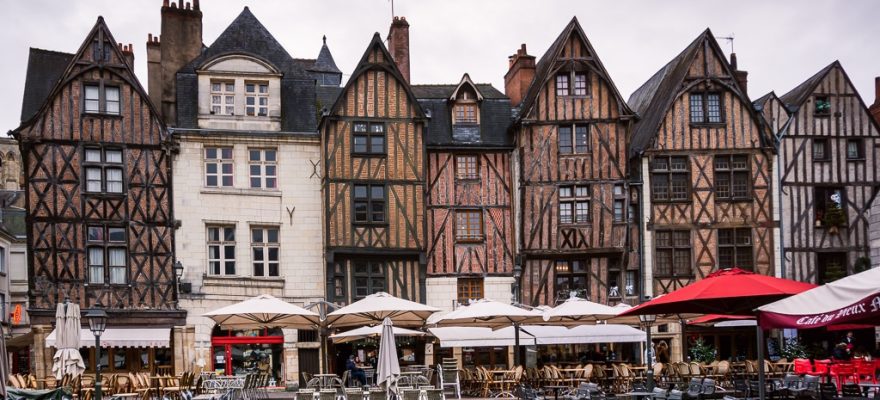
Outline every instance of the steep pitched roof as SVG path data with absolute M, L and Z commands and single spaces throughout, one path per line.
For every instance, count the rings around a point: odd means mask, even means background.
M 206 62 L 220 56 L 233 53 L 250 55 L 267 61 L 283 72 L 287 78 L 298 77 L 307 78 L 308 76 L 300 64 L 295 61 L 287 51 L 252 13 L 247 6 L 242 11 L 236 18 L 220 35 L 211 45 L 204 49 L 201 55 L 184 67 L 181 72 L 193 72 Z
M 126 60 L 126 56 L 122 52 L 112 34 L 106 24 L 102 16 L 99 16 L 95 24 L 83 41 L 76 53 L 71 54 L 67 64 L 61 73 L 55 78 L 50 91 L 39 100 L 40 106 L 15 129 L 14 134 L 35 121 L 37 116 L 48 106 L 50 101 L 70 78 L 76 62 L 85 57 L 84 53 L 96 38 L 103 35 L 105 41 L 111 44 L 109 47 L 118 60 Z M 160 115 L 135 74 L 129 62 L 122 62 L 118 65 L 125 70 L 123 77 L 144 100 L 154 116 Z M 159 124 L 163 127 L 162 131 L 164 136 L 164 123 L 160 118 L 156 118 Z M 60 54 L 55 61 L 60 65 L 60 59 L 64 57 Z M 53 73 L 57 71 L 58 65 L 52 66 Z M 28 96 L 27 89 L 25 95 Z
M 747 104 L 752 104 L 734 77 L 733 70 L 711 31 L 707 28 L 679 54 L 658 71 L 631 95 L 628 101 L 629 105 L 638 113 L 640 118 L 634 126 L 631 141 L 631 155 L 636 155 L 648 148 L 651 144 L 656 135 L 663 118 L 679 94 L 679 89 L 687 75 L 696 54 L 704 45 L 708 45 L 709 49 L 714 52 L 731 78 L 730 85 L 736 88 L 737 95 Z M 761 119 L 752 107 L 747 107 L 748 112 L 756 119 Z M 770 143 L 763 133 L 761 137 L 765 146 Z
M 381 69 L 390 74 L 401 84 L 418 118 L 424 118 L 425 115 L 413 93 L 411 86 L 402 75 L 389 52 L 385 46 L 379 33 L 375 32 L 361 59 L 358 63 L 354 71 L 340 93 L 347 92 L 360 75 L 371 69 Z M 383 54 L 384 63 L 374 63 L 369 60 L 373 49 L 379 49 Z M 330 110 L 331 115 L 338 111 L 343 96 L 339 96 Z
M 836 60 L 828 65 L 799 85 L 780 97 L 780 100 L 793 112 L 800 108 L 803 104 L 810 96 L 814 91 L 816 87 L 834 67 L 840 67 L 840 62 Z
M 528 115 L 542 88 L 551 77 L 551 73 L 554 62 L 558 57 L 562 50 L 567 39 L 573 34 L 577 35 L 587 48 L 588 53 L 593 57 L 596 66 L 600 75 L 611 88 L 620 109 L 620 113 L 624 115 L 632 115 L 633 113 L 629 106 L 624 100 L 587 37 L 579 23 L 576 16 L 569 23 L 544 54 L 537 63 L 535 75 L 520 106 L 521 111 L 520 116 Z
M 459 84 L 420 84 L 418 85 L 412 85 L 412 90 L 416 97 L 420 99 L 449 99 Z M 473 85 L 477 89 L 484 99 L 508 99 L 508 97 L 490 84 L 477 83 Z
M 20 120 L 25 121 L 31 118 L 38 110 L 64 72 L 74 56 L 73 54 L 34 48 L 30 48 Z
M 335 62 L 326 42 L 326 35 L 323 38 L 323 44 L 318 56 L 313 65 L 309 70 L 319 72 L 341 73 Z
M 775 92 L 772 91 L 764 95 L 753 101 L 752 105 L 757 111 L 761 111 L 766 102 L 770 100 L 775 97 L 776 97 Z

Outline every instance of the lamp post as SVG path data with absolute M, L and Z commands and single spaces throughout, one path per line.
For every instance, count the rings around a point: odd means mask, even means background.
M 174 263 L 173 268 L 174 273 L 176 280 L 175 278 L 176 297 L 179 302 L 180 290 L 180 282 L 183 276 L 184 268 L 182 262 L 178 260 Z
M 520 264 L 515 264 L 513 272 L 513 276 L 514 280 L 513 285 L 513 299 L 516 304 L 521 304 L 521 295 L 520 281 L 522 274 L 522 269 Z M 515 334 L 515 354 L 514 361 L 515 365 L 521 365 L 525 366 L 525 360 L 520 343 L 520 327 L 518 323 L 514 324 Z
M 646 363 L 647 389 L 649 392 L 653 390 L 654 386 L 653 366 L 652 361 L 654 354 L 651 337 L 651 328 L 656 320 L 656 315 L 650 314 L 639 315 L 639 319 L 646 331 L 646 356 L 645 365 Z
M 95 400 L 102 400 L 101 362 L 101 354 L 100 337 L 106 328 L 107 318 L 107 314 L 101 307 L 99 303 L 96 308 L 90 309 L 86 314 L 89 324 L 89 328 L 95 337 L 96 345 L 96 365 L 95 388 Z

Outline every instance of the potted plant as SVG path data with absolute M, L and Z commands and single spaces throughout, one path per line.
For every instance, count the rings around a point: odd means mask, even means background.
M 831 206 L 830 207 L 825 214 L 823 222 L 824 226 L 828 227 L 828 232 L 831 234 L 837 234 L 840 227 L 846 225 L 846 216 L 841 206 L 835 202 L 831 202 Z
M 690 356 L 693 361 L 701 362 L 706 364 L 710 363 L 716 359 L 716 352 L 714 348 L 708 344 L 701 338 L 698 338 L 694 344 L 690 346 Z
M 799 338 L 795 337 L 790 337 L 785 339 L 785 342 L 781 350 L 781 355 L 785 358 L 790 361 L 800 358 L 807 358 L 807 351 L 804 345 L 800 343 Z

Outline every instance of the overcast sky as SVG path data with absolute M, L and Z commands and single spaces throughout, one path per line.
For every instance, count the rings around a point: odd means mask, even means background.
M 456 83 L 466 71 L 474 81 L 491 83 L 503 91 L 503 76 L 507 70 L 507 58 L 524 42 L 530 54 L 540 57 L 573 16 L 577 16 L 589 38 L 622 94 L 626 97 L 709 26 L 716 36 L 736 36 L 733 43 L 741 69 L 749 70 L 749 93 L 753 99 L 771 90 L 783 94 L 838 58 L 868 105 L 874 102 L 874 77 L 880 75 L 880 1 L 733 0 L 721 1 L 563 1 L 529 0 L 487 1 L 465 0 L 395 0 L 395 14 L 405 16 L 410 23 L 412 83 Z M 0 122 L 4 131 L 18 127 L 29 47 L 75 52 L 99 15 L 103 16 L 117 41 L 135 44 L 136 74 L 147 88 L 145 42 L 148 33 L 159 34 L 161 0 L 94 0 L 86 1 L 2 0 L 0 53 L 5 59 L 0 66 L 3 94 L 0 98 Z M 202 0 L 203 40 L 208 46 L 247 5 L 294 58 L 316 58 L 324 34 L 336 61 L 347 79 L 375 31 L 386 36 L 392 13 L 390 0 L 341 1 L 337 0 L 286 1 L 276 0 Z M 730 43 L 720 40 L 723 50 L 730 53 Z

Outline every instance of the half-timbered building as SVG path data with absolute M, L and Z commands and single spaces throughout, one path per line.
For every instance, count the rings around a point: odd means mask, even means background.
M 574 294 L 601 302 L 635 300 L 639 292 L 639 266 L 632 226 L 627 168 L 627 140 L 634 114 L 621 96 L 575 17 L 564 29 L 537 64 L 523 47 L 510 60 L 510 69 L 505 77 L 506 93 L 519 109 L 514 129 L 516 141 L 515 181 L 519 187 L 517 191 L 519 249 L 521 258 L 521 299 L 526 305 L 554 304 Z
M 327 288 L 326 297 L 330 302 L 350 303 L 375 292 L 384 291 L 396 296 L 425 303 L 426 246 L 425 223 L 425 191 L 426 179 L 425 116 L 408 82 L 408 25 L 404 18 L 394 18 L 388 44 L 398 58 L 393 59 L 379 34 L 375 34 L 335 103 L 326 112 L 321 122 L 323 176 L 324 230 Z
M 489 84 L 475 84 L 466 73 L 457 85 L 413 85 L 412 89 L 426 114 L 430 116 L 426 134 L 427 160 L 427 304 L 450 311 L 456 303 L 464 304 L 473 299 L 489 298 L 505 302 L 511 302 L 515 252 L 513 210 L 513 186 L 511 156 L 514 141 L 508 130 L 512 121 L 510 99 Z
M 45 342 L 55 316 L 55 306 L 66 300 L 77 303 L 83 308 L 104 307 L 110 316 L 107 331 L 130 328 L 131 339 L 160 345 L 145 349 L 117 347 L 109 341 L 111 359 L 116 355 L 125 360 L 126 369 L 143 370 L 171 362 L 170 343 L 171 327 L 184 324 L 185 311 L 178 309 L 175 287 L 173 209 L 171 195 L 171 142 L 164 124 L 132 70 L 133 54 L 129 46 L 118 45 L 100 16 L 77 52 L 70 54 L 32 50 L 23 102 L 22 123 L 13 133 L 19 141 L 25 174 L 30 304 L 28 312 L 33 326 L 37 377 L 48 376 L 52 361 Z M 94 353 L 85 350 L 87 368 L 95 369 Z
M 869 216 L 872 203 L 880 189 L 878 162 L 880 155 L 880 129 L 840 63 L 835 61 L 777 100 L 772 98 L 763 104 L 763 113 L 780 118 L 770 125 L 776 130 L 779 143 L 780 207 L 782 211 L 783 251 L 782 277 L 821 284 L 869 267 Z M 791 113 L 787 121 L 783 115 L 783 109 Z
M 175 79 L 175 85 L 156 82 L 155 88 L 174 88 L 174 125 L 171 129 L 175 141 L 174 204 L 180 223 L 176 251 L 184 269 L 182 280 L 181 307 L 189 311 L 182 346 L 190 348 L 190 363 L 202 359 L 208 369 L 239 375 L 252 366 L 248 357 L 268 360 L 268 373 L 278 382 L 297 382 L 300 370 L 318 371 L 320 346 L 314 333 L 283 329 L 226 330 L 201 314 L 264 293 L 301 306 L 323 299 L 325 287 L 322 242 L 320 139 L 317 130 L 317 105 L 334 101 L 342 78 L 325 41 L 317 59 L 294 59 L 246 6 L 213 42 L 169 76 L 162 71 L 166 57 L 177 55 L 194 46 L 200 46 L 201 35 L 179 35 L 188 42 L 163 39 L 173 32 L 189 32 L 202 25 L 200 10 L 162 7 L 162 36 L 154 36 L 146 45 L 157 67 L 151 70 L 150 80 Z M 182 368 L 192 368 L 185 361 Z

